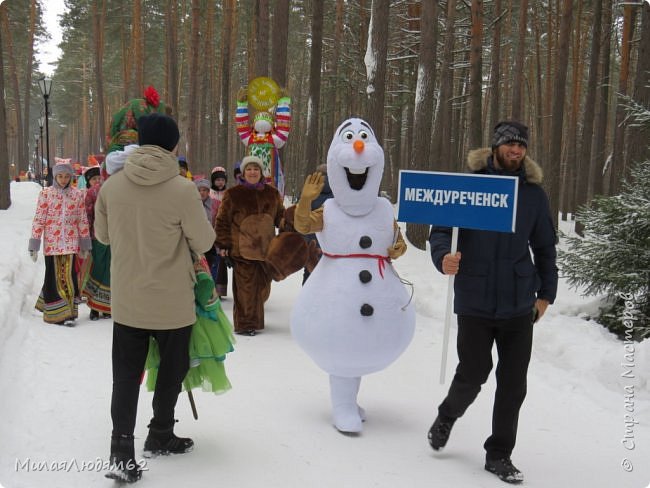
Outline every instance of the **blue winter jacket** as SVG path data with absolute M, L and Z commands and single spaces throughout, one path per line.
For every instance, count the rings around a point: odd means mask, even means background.
M 459 229 L 458 250 L 462 254 L 454 285 L 454 310 L 456 314 L 495 319 L 504 319 L 521 316 L 531 312 L 536 299 L 546 299 L 552 304 L 556 296 L 558 277 L 556 262 L 556 236 L 547 197 L 541 186 L 542 170 L 532 159 L 526 157 L 520 170 L 515 173 L 509 173 L 497 170 L 492 163 L 492 152 L 488 147 L 471 151 L 468 156 L 468 166 L 474 173 L 512 175 L 520 177 L 515 233 L 506 233 L 463 229 Z M 433 227 L 429 238 L 432 260 L 437 269 L 442 273 L 442 259 L 451 249 L 451 228 Z

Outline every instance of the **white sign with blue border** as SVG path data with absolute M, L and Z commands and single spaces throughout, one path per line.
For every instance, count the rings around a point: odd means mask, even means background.
M 518 188 L 518 177 L 509 176 L 468 174 L 399 170 L 398 221 L 428 224 L 432 225 L 504 232 L 515 232 Z

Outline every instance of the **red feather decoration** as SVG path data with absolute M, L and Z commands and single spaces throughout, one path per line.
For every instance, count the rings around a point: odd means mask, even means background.
M 144 97 L 147 102 L 147 104 L 157 108 L 160 102 L 160 97 L 158 93 L 154 87 L 151 85 L 146 88 L 144 93 Z

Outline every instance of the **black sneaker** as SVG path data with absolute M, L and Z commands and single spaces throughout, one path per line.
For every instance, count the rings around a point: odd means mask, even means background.
M 516 468 L 509 457 L 499 459 L 486 459 L 485 468 L 488 471 L 494 474 L 503 481 L 508 483 L 517 484 L 523 482 L 524 478 L 523 473 Z
M 442 420 L 439 415 L 435 420 L 428 433 L 428 440 L 431 447 L 437 451 L 442 449 L 446 444 L 449 438 L 451 430 L 454 424 L 456 419 L 446 420 Z
M 123 483 L 133 483 L 142 478 L 142 469 L 139 463 L 135 461 L 134 452 L 134 439 L 133 435 L 113 435 L 111 438 L 111 449 L 109 471 L 105 473 L 105 477 Z
M 102 313 L 101 318 L 104 319 L 110 319 L 112 318 L 111 313 Z
M 144 445 L 143 456 L 147 458 L 155 457 L 161 455 L 182 454 L 192 451 L 194 444 L 192 438 L 181 438 L 176 436 L 172 430 L 164 431 L 159 431 L 150 428 L 149 434 L 146 439 Z
M 90 319 L 91 321 L 95 321 L 99 320 L 99 312 L 96 310 L 91 310 L 90 313 Z

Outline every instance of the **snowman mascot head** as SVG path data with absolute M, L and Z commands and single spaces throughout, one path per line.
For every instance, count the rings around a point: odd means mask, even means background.
M 353 216 L 364 216 L 372 210 L 377 200 L 384 166 L 384 152 L 377 140 L 373 130 L 367 122 L 358 118 L 350 118 L 342 123 L 337 129 L 329 149 L 327 157 L 327 171 L 329 182 L 335 200 L 344 212 Z

